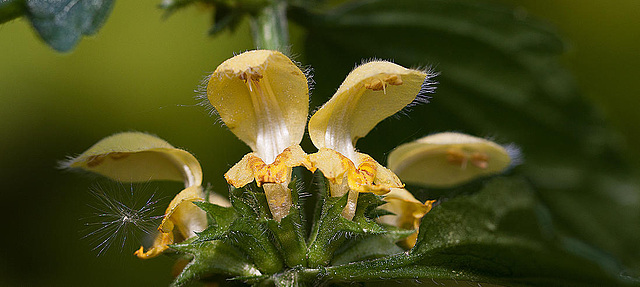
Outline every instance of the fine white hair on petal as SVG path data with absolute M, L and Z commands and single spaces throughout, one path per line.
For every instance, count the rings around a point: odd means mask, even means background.
M 292 55 L 287 55 L 292 62 L 302 71 L 307 81 L 308 95 L 308 103 L 311 108 L 311 96 L 314 89 L 316 83 L 313 77 L 314 75 L 314 68 L 310 65 L 303 65 L 300 61 L 295 60 L 299 55 L 290 54 Z M 311 117 L 319 107 L 318 106 L 315 110 L 307 114 L 307 123 Z
M 510 164 L 505 171 L 511 170 L 513 168 L 524 163 L 525 159 L 520 147 L 514 143 L 500 144 L 500 142 L 504 142 L 494 135 L 495 136 L 488 136 L 484 137 L 484 139 L 495 142 L 497 144 L 501 145 L 506 151 L 509 156 L 510 160 Z
M 438 76 L 440 72 L 435 72 L 430 68 L 425 69 L 421 69 L 427 75 L 423 83 L 419 92 L 414 100 L 404 108 L 409 109 L 412 107 L 422 104 L 427 104 L 432 97 L 430 94 L 434 94 L 436 90 L 436 85 L 439 83 L 433 79 Z
M 195 98 L 198 102 L 197 105 L 202 106 L 210 117 L 216 118 L 214 124 L 218 125 L 225 126 L 225 125 L 214 106 L 210 102 L 208 98 L 207 92 L 207 88 L 210 78 L 213 73 L 209 73 L 205 76 L 204 76 L 200 83 L 194 91 L 196 95 L 195 94 Z
M 413 68 L 411 69 L 422 71 L 427 75 L 421 86 L 420 90 L 416 96 L 413 101 L 406 106 L 395 114 L 392 116 L 396 119 L 400 119 L 401 116 L 409 116 L 410 113 L 413 107 L 424 104 L 428 104 L 432 98 L 431 94 L 435 94 L 436 86 L 439 82 L 434 80 L 440 73 L 435 71 L 430 67 L 425 68 Z
M 433 79 L 441 74 L 435 71 L 432 67 L 428 67 L 413 67 L 409 69 L 413 70 L 417 70 L 422 72 L 426 74 L 426 77 L 422 85 L 420 90 L 412 102 L 396 113 L 391 117 L 398 118 L 402 116 L 408 115 L 411 110 L 411 108 L 420 105 L 429 103 L 432 96 L 429 94 L 434 94 L 436 90 L 436 85 L 440 83 Z M 370 62 L 378 61 L 387 62 L 391 63 L 396 64 L 396 62 L 392 60 L 386 60 L 374 57 L 367 59 L 363 59 L 360 64 L 356 64 L 352 70 L 362 65 L 366 64 Z
M 519 146 L 513 143 L 509 143 L 509 144 L 503 146 L 506 150 L 511 160 L 510 164 L 508 168 L 509 169 L 514 168 L 514 167 L 524 163 L 524 157 Z

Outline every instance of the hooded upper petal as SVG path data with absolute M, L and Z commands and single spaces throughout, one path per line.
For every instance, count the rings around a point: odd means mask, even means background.
M 268 50 L 254 50 L 243 53 L 227 60 L 217 67 L 208 82 L 207 93 L 208 99 L 219 115 L 222 120 L 233 133 L 247 144 L 265 163 L 270 164 L 286 148 L 300 143 L 304 133 L 308 112 L 309 94 L 307 80 L 304 73 L 287 57 L 280 52 Z
M 312 141 L 317 148 L 328 148 L 336 150 L 353 161 L 356 161 L 355 143 L 359 138 L 363 137 L 382 120 L 396 113 L 414 101 L 420 94 L 423 84 L 428 83 L 428 75 L 423 71 L 408 69 L 394 63 L 383 61 L 374 61 L 362 65 L 354 69 L 346 78 L 334 96 L 317 111 L 311 118 L 309 124 L 309 133 Z
M 141 182 L 153 180 L 169 180 L 184 181 L 186 186 L 200 185 L 202 181 L 202 171 L 199 163 L 194 156 L 183 150 L 175 148 L 167 142 L 155 136 L 139 132 L 122 132 L 103 139 L 78 156 L 62 163 L 63 168 L 78 168 L 97 173 L 112 179 L 123 182 Z
M 513 159 L 518 159 L 518 152 L 516 148 L 510 147 L 506 148 L 488 140 L 459 133 L 446 132 L 430 135 L 413 142 L 401 145 L 391 152 L 388 159 L 388 167 L 398 175 L 404 182 L 439 187 L 449 187 L 469 181 L 479 177 L 501 172 L 513 163 Z

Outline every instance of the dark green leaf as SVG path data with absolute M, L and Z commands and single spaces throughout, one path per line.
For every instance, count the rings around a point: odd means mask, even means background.
M 33 26 L 44 41 L 54 49 L 61 52 L 65 52 L 71 50 L 79 41 L 83 35 L 94 35 L 104 23 L 113 8 L 114 0 L 63 0 L 59 1 L 53 0 L 27 0 L 27 4 L 28 10 L 27 15 Z
M 354 240 L 354 242 L 345 247 L 344 250 L 338 250 L 332 260 L 331 265 L 340 265 L 349 263 L 359 261 L 383 257 L 394 254 L 402 253 L 404 250 L 395 244 L 398 239 L 386 234 L 382 235 L 378 235 L 368 236 L 360 239 Z M 412 230 L 407 236 L 414 232 Z
M 561 67 L 557 58 L 565 48 L 558 36 L 547 26 L 513 10 L 472 1 L 450 0 L 359 1 L 319 14 L 310 14 L 300 9 L 289 14 L 308 29 L 305 54 L 308 63 L 314 66 L 316 83 L 313 104 L 320 105 L 333 93 L 350 69 L 363 59 L 378 58 L 389 59 L 405 66 L 432 65 L 440 74 L 438 91 L 429 105 L 414 107 L 408 118 L 385 121 L 359 143 L 359 148 L 379 159 L 397 145 L 434 132 L 455 130 L 479 136 L 491 136 L 502 142 L 514 142 L 522 148 L 527 163 L 513 172 L 524 172 L 531 180 L 536 192 L 550 209 L 559 229 L 614 254 L 632 268 L 640 268 L 640 195 L 637 172 L 633 172 L 625 152 L 617 141 L 616 135 L 581 97 L 570 77 Z
M 619 276 L 619 267 L 614 260 L 586 245 L 581 246 L 598 258 L 581 258 L 585 252 L 568 252 L 562 245 L 562 238 L 553 232 L 553 227 L 544 225 L 549 223 L 540 220 L 541 207 L 528 185 L 522 179 L 494 179 L 482 190 L 476 194 L 457 197 L 436 207 L 423 218 L 417 244 L 410 254 L 403 253 L 379 259 L 326 268 L 325 279 L 365 281 L 384 278 L 430 278 L 467 280 L 509 285 L 542 286 L 610 286 L 631 284 Z
M 237 250 L 231 246 L 221 241 L 204 242 L 187 244 L 177 244 L 171 245 L 171 248 L 193 256 L 193 258 L 174 281 L 172 286 L 183 286 L 189 282 L 216 274 L 222 274 L 226 276 L 236 276 L 253 277 L 261 275 L 260 271 L 252 264 L 246 260 L 244 256 Z
M 207 33 L 210 35 L 215 35 L 228 29 L 232 32 L 238 27 L 242 20 L 244 16 L 244 14 L 236 9 L 225 7 L 227 6 L 217 6 L 214 13 L 213 18 L 213 24 Z
M 19 17 L 23 16 L 27 10 L 25 0 L 0 0 L 0 24 L 1 24 Z

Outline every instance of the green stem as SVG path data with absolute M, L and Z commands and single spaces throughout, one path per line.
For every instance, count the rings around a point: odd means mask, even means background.
M 289 46 L 288 31 L 288 26 L 286 14 L 287 5 L 285 0 L 272 0 L 271 3 L 252 16 L 250 21 L 252 34 L 256 48 L 261 49 L 277 50 L 285 53 Z

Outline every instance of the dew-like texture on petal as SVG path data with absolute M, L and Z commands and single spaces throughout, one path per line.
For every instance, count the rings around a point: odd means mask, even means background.
M 378 219 L 379 222 L 405 229 L 417 229 L 423 216 L 431 210 L 433 201 L 428 201 L 425 203 L 418 201 L 410 192 L 405 189 L 396 188 L 392 188 L 388 194 L 383 198 L 387 203 L 379 207 L 395 214 L 382 216 Z M 413 247 L 417 239 L 417 231 L 404 240 L 405 247 Z
M 401 145 L 391 152 L 388 159 L 388 167 L 399 176 L 402 181 L 407 183 L 437 187 L 449 187 L 461 184 L 483 176 L 500 173 L 510 165 L 511 159 L 507 149 L 489 140 L 458 133 L 447 132 L 431 135 L 409 143 Z
M 401 110 L 406 106 L 412 103 L 421 90 L 427 74 L 421 71 L 408 69 L 394 63 L 382 61 L 377 61 L 364 64 L 354 69 L 346 78 L 334 96 L 317 111 L 311 118 L 309 124 L 309 132 L 314 145 L 319 148 L 332 148 L 355 161 L 354 146 L 357 139 L 363 137 L 381 121 Z
M 271 163 L 280 152 L 289 146 L 299 144 L 303 136 L 308 114 L 309 91 L 305 74 L 287 57 L 280 52 L 267 50 L 255 50 L 246 52 L 225 61 L 218 67 L 209 79 L 207 90 L 208 99 L 226 125 L 234 134 L 248 145 L 267 163 Z
M 163 220 L 158 229 L 160 233 L 156 238 L 153 245 L 145 252 L 142 246 L 135 254 L 140 258 L 147 259 L 158 255 L 167 249 L 167 245 L 183 241 L 184 240 L 196 236 L 196 232 L 202 232 L 207 226 L 207 217 L 205 212 L 193 203 L 195 201 L 203 201 L 204 194 L 201 186 L 191 186 L 180 192 L 170 203 L 165 213 Z
M 202 181 L 202 171 L 199 163 L 194 156 L 183 150 L 175 148 L 165 141 L 157 137 L 139 132 L 126 132 L 113 135 L 103 139 L 78 156 L 63 163 L 62 168 L 78 168 L 96 173 L 121 182 L 143 182 L 153 180 L 167 180 L 184 181 L 186 186 L 200 185 Z

